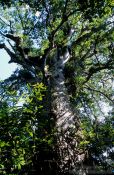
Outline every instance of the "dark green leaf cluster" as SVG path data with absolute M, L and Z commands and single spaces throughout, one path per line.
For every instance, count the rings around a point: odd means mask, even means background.
M 24 91 L 22 95 L 22 97 L 18 96 L 18 92 L 12 90 L 8 91 L 8 88 L 3 87 L 1 87 L 5 89 L 5 95 L 1 95 L 0 112 L 0 167 L 0 174 L 18 174 L 19 172 L 23 174 L 24 172 L 29 171 L 31 172 L 32 165 L 34 162 L 34 165 L 37 158 L 40 157 L 40 160 L 44 154 L 49 154 L 49 151 L 51 151 L 53 146 L 53 141 L 54 143 L 52 132 L 49 131 L 49 129 L 47 121 L 46 121 L 43 109 L 43 98 L 46 91 L 46 89 L 43 84 L 36 84 L 32 87 L 28 86 L 26 90 L 26 95 Z
M 85 162 L 86 163 L 90 166 L 93 166 L 94 163 L 97 166 L 95 167 L 100 166 L 103 168 L 108 169 L 112 168 L 113 161 L 113 157 L 111 158 L 110 159 L 111 163 L 108 163 L 109 155 L 111 155 L 113 154 L 114 136 L 113 118 L 107 119 L 101 122 L 96 119 L 97 120 L 93 120 L 86 118 L 84 119 L 83 117 L 82 123 L 82 127 L 83 137 L 84 135 L 83 141 L 80 142 L 80 147 L 85 149 L 86 153 L 86 157 Z

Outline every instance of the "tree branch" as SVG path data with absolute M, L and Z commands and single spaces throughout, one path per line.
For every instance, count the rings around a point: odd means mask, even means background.
M 108 60 L 107 63 L 103 64 L 101 64 L 99 63 L 91 67 L 88 72 L 88 76 L 86 78 L 85 82 L 82 84 L 84 84 L 89 81 L 89 80 L 93 75 L 94 74 L 102 70 L 109 69 L 114 69 L 114 65 L 111 63 L 113 63 L 112 59 Z
M 8 26 L 10 26 L 10 24 L 9 24 L 6 22 L 5 22 L 4 18 L 3 20 L 1 16 L 0 19 L 0 21 Z
M 105 97 L 110 101 L 113 103 L 114 103 L 114 99 L 113 101 L 108 95 L 103 92 L 99 90 L 94 89 L 90 87 L 87 86 L 87 84 L 84 88 L 88 89 L 88 90 L 97 92 L 101 94 Z
M 6 53 L 7 52 L 11 59 L 11 62 L 15 61 L 16 57 L 16 55 L 8 48 L 7 47 L 4 43 L 2 44 L 0 44 L 0 49 L 5 49 Z

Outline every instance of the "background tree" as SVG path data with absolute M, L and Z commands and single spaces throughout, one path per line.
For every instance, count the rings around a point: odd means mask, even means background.
M 89 147 L 89 144 L 93 145 L 96 140 L 99 150 L 98 157 L 106 151 L 106 147 L 102 145 L 98 146 L 97 137 L 95 133 L 97 125 L 100 127 L 99 119 L 104 116 L 101 104 L 106 103 L 111 106 L 113 102 L 113 96 L 112 92 L 114 60 L 113 57 L 113 39 L 114 35 L 113 30 L 113 2 L 109 0 L 103 1 L 86 1 L 83 3 L 80 1 L 72 1 L 68 0 L 64 1 L 46 0 L 41 1 L 12 1 L 1 4 L 1 16 L 0 20 L 1 30 L 1 41 L 0 48 L 6 50 L 10 57 L 10 63 L 14 62 L 22 66 L 19 71 L 18 69 L 14 75 L 3 83 L 14 83 L 9 87 L 16 89 L 24 89 L 27 82 L 30 82 L 32 85 L 38 82 L 43 82 L 47 88 L 47 92 L 43 100 L 44 116 L 47 122 L 46 132 L 49 133 L 49 125 L 55 130 L 55 135 L 56 141 L 55 146 L 58 159 L 56 162 L 59 167 L 55 173 L 62 173 L 63 174 L 72 172 L 77 169 L 77 173 L 86 173 L 82 166 L 88 164 L 92 157 L 97 156 L 95 152 L 93 153 Z M 83 128 L 81 125 L 83 117 L 87 117 L 87 121 L 90 120 L 91 125 L 85 125 L 85 135 L 83 132 Z M 90 133 L 94 134 L 94 139 L 86 136 L 86 128 L 90 127 Z M 86 154 L 84 138 L 86 142 L 86 148 L 90 151 L 88 158 Z M 98 136 L 101 137 L 100 133 L 104 132 L 102 126 L 105 127 L 102 123 Z M 42 174 L 46 174 L 42 167 Z M 9 5 L 9 10 L 6 6 Z M 97 122 L 97 124 L 91 124 Z M 84 145 L 81 148 L 80 145 Z M 55 153 L 51 158 L 54 157 Z

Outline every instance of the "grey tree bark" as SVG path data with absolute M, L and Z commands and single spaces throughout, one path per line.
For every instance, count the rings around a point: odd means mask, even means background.
M 57 142 L 59 150 L 58 154 L 59 154 L 60 159 L 59 166 L 60 164 L 60 169 L 64 172 L 69 172 L 69 174 L 76 174 L 85 175 L 85 171 L 82 171 L 82 163 L 84 159 L 84 155 L 85 156 L 83 152 L 81 153 L 78 147 L 79 143 L 82 138 L 81 133 L 80 123 L 78 115 L 71 105 L 70 100 L 65 83 L 65 77 L 64 72 L 65 64 L 69 61 L 70 57 L 70 54 L 67 48 L 67 46 L 63 54 L 59 54 L 57 53 L 61 50 L 57 50 L 53 59 L 54 63 L 50 66 L 49 70 L 50 80 L 51 92 L 52 96 L 51 103 L 52 113 L 56 116 Z M 79 167 L 76 166 L 79 165 Z

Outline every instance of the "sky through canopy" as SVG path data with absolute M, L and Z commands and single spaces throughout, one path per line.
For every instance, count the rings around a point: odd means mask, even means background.
M 18 66 L 14 63 L 10 64 L 8 63 L 10 59 L 7 53 L 2 49 L 1 51 L 0 49 L 0 80 L 3 80 L 9 77 L 17 67 Z

